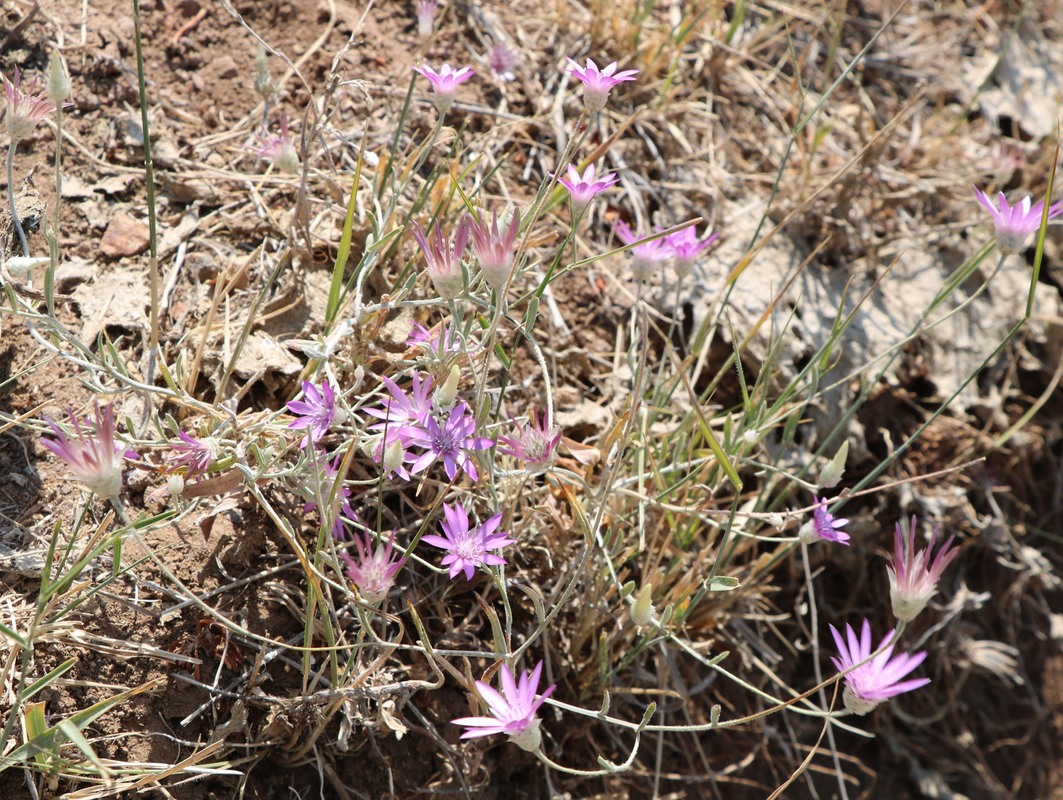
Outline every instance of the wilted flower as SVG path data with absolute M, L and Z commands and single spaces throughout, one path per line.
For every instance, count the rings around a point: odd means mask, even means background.
M 989 212 L 993 216 L 997 246 L 1003 254 L 1012 254 L 1021 252 L 1030 235 L 1039 229 L 1044 208 L 1043 200 L 1032 205 L 1031 197 L 1027 196 L 1014 206 L 1009 205 L 1003 192 L 998 194 L 999 209 L 995 207 L 989 197 L 976 186 L 974 190 L 978 200 Z M 1063 213 L 1063 200 L 1049 207 L 1047 219 L 1053 219 Z
M 718 237 L 719 233 L 713 233 L 702 240 L 698 239 L 694 226 L 690 226 L 664 237 L 665 247 L 670 250 L 674 258 L 673 263 L 673 268 L 677 276 L 684 277 L 690 274 L 694 267 L 698 256 L 712 244 Z
M 475 682 L 478 691 L 490 710 L 492 716 L 460 718 L 453 720 L 453 724 L 462 725 L 469 729 L 461 735 L 462 740 L 502 733 L 507 735 L 510 741 L 527 751 L 535 752 L 541 743 L 540 722 L 536 715 L 537 710 L 556 688 L 556 684 L 549 686 L 541 695 L 535 697 L 544 664 L 540 661 L 530 675 L 524 671 L 517 682 L 506 663 L 501 666 L 502 693 L 480 681 Z
M 834 542 L 848 546 L 850 537 L 842 528 L 850 522 L 848 518 L 837 518 L 827 510 L 826 501 L 817 497 L 813 515 L 813 520 L 803 526 L 799 534 L 802 541 L 808 544 L 821 540 Z
M 643 281 L 650 281 L 654 276 L 660 263 L 667 260 L 671 254 L 661 238 L 645 241 L 633 233 L 628 225 L 620 219 L 614 223 L 614 229 L 622 242 L 627 245 L 635 245 L 630 251 L 632 256 L 631 269 L 636 280 Z
M 903 622 L 909 622 L 919 615 L 936 591 L 939 578 L 944 570 L 958 554 L 958 550 L 951 548 L 953 537 L 948 538 L 931 562 L 932 552 L 940 529 L 936 527 L 931 535 L 928 548 L 915 552 L 916 518 L 912 516 L 907 526 L 902 522 L 897 523 L 895 531 L 895 552 L 892 564 L 887 566 L 893 612 L 896 618 Z
M 506 447 L 499 447 L 499 453 L 512 456 L 524 461 L 528 472 L 535 474 L 548 470 L 556 458 L 557 446 L 562 437 L 561 429 L 555 425 L 551 425 L 545 413 L 540 416 L 533 410 L 530 416 L 531 424 L 514 422 L 519 428 L 519 433 L 516 437 L 498 436 L 498 442 Z
M 557 177 L 558 182 L 567 188 L 570 193 L 571 199 L 577 213 L 581 213 L 591 201 L 596 194 L 618 183 L 619 179 L 611 171 L 595 179 L 595 168 L 593 164 L 588 165 L 582 176 L 574 165 L 570 164 L 567 167 L 567 178 Z
M 493 444 L 491 439 L 475 436 L 476 426 L 475 418 L 468 412 L 468 408 L 464 402 L 457 402 L 442 426 L 431 416 L 427 417 L 422 425 L 409 426 L 399 431 L 408 443 L 425 449 L 424 453 L 412 459 L 410 472 L 416 474 L 426 469 L 437 460 L 442 460 L 448 480 L 454 480 L 459 470 L 463 469 L 474 481 L 479 477 L 473 460 L 470 456 L 471 451 L 489 449 Z
M 416 14 L 418 26 L 418 33 L 421 38 L 426 39 L 430 37 L 433 31 L 433 26 L 434 18 L 437 8 L 437 0 L 418 0 L 416 10 Z
M 467 217 L 459 223 L 455 235 L 454 247 L 443 235 L 439 223 L 435 222 L 435 236 L 426 236 L 418 224 L 414 223 L 413 235 L 424 255 L 429 276 L 441 298 L 445 300 L 452 300 L 459 296 L 464 289 L 464 276 L 461 264 L 461 258 L 468 242 L 469 230 Z
M 25 91 L 21 88 L 21 75 L 19 69 L 14 67 L 14 81 L 9 81 L 5 75 L 0 74 L 6 92 L 6 124 L 9 135 L 13 144 L 31 135 L 38 122 L 56 111 L 56 104 L 43 93 L 39 91 L 37 76 L 30 82 Z
M 490 49 L 487 54 L 487 63 L 493 74 L 503 81 L 513 81 L 515 77 L 514 71 L 519 64 L 519 57 L 516 51 L 503 41 L 497 41 Z
M 253 150 L 258 157 L 272 164 L 282 172 L 292 174 L 299 173 L 300 163 L 298 154 L 289 136 L 286 116 L 281 116 L 280 121 L 281 134 L 267 137 L 258 136 L 259 146 Z
M 326 379 L 321 385 L 321 390 L 308 381 L 302 381 L 302 391 L 305 399 L 289 401 L 286 405 L 289 411 L 302 417 L 291 422 L 288 428 L 297 429 L 307 429 L 307 434 L 300 442 L 300 447 L 305 448 L 309 443 L 318 441 L 325 435 L 334 422 L 342 422 L 344 415 L 342 410 L 337 410 L 335 403 L 335 393 Z
M 927 655 L 926 651 L 913 654 L 901 653 L 892 658 L 894 646 L 891 642 L 896 632 L 891 630 L 876 649 L 872 649 L 870 622 L 864 619 L 859 640 L 851 626 L 847 623 L 845 640 L 833 625 L 829 626 L 840 655 L 831 659 L 835 666 L 843 672 L 869 658 L 873 652 L 886 646 L 884 650 L 867 663 L 855 669 L 844 676 L 846 687 L 843 694 L 843 700 L 847 709 L 858 715 L 866 714 L 883 701 L 899 694 L 919 688 L 931 682 L 927 677 L 904 681 L 900 680 L 921 664 Z
M 217 456 L 217 441 L 210 437 L 199 440 L 181 430 L 177 430 L 178 436 L 182 441 L 178 443 L 171 443 L 170 448 L 173 453 L 168 459 L 167 473 L 180 473 L 191 478 L 201 478 L 206 473 Z
M 122 478 L 122 455 L 136 457 L 132 452 L 123 452 L 114 440 L 115 426 L 113 407 L 109 405 L 101 408 L 97 405 L 95 409 L 95 420 L 94 433 L 83 427 L 71 411 L 67 412 L 75 431 L 76 436 L 70 439 L 54 420 L 45 419 L 55 436 L 54 440 L 42 439 L 41 444 L 68 464 L 76 479 L 102 499 L 111 499 L 120 493 Z
M 450 108 L 455 98 L 457 87 L 475 73 L 470 67 L 466 66 L 454 71 L 449 64 L 443 64 L 438 73 L 428 64 L 412 67 L 417 72 L 429 80 L 434 88 L 433 102 L 440 114 L 445 114 Z
M 394 530 L 386 542 L 379 542 L 373 549 L 373 538 L 366 529 L 362 537 L 354 539 L 355 545 L 355 557 L 345 550 L 340 554 L 346 565 L 347 576 L 358 588 L 360 593 L 366 602 L 372 604 L 378 603 L 386 598 L 394 582 L 395 577 L 405 563 L 405 559 L 393 560 Z
M 570 66 L 569 73 L 577 77 L 583 83 L 583 96 L 586 107 L 592 111 L 601 111 L 606 104 L 610 90 L 615 86 L 622 82 L 634 80 L 639 70 L 628 70 L 616 73 L 617 62 L 613 62 L 600 71 L 593 60 L 587 59 L 586 67 L 581 67 L 579 63 L 570 58 L 566 58 Z
M 501 292 L 509 278 L 513 268 L 515 244 L 521 221 L 519 211 L 515 210 L 507 227 L 500 233 L 498 223 L 498 213 L 494 212 L 492 224 L 488 226 L 486 220 L 475 221 L 471 216 L 467 218 L 472 247 L 476 255 L 486 281 L 496 292 Z
M 441 524 L 444 537 L 432 534 L 421 537 L 423 542 L 447 551 L 441 562 L 443 566 L 449 566 L 449 575 L 452 580 L 463 570 L 467 581 L 471 580 L 477 567 L 485 565 L 502 565 L 507 563 L 503 556 L 490 553 L 514 542 L 506 533 L 495 533 L 502 520 L 502 514 L 494 515 L 481 525 L 470 529 L 468 515 L 463 506 L 443 504 L 444 520 Z

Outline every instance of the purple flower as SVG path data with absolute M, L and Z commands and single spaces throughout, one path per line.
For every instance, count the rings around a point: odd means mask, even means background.
M 614 224 L 614 229 L 621 240 L 626 245 L 635 245 L 630 251 L 632 256 L 631 269 L 636 280 L 643 281 L 650 281 L 656 273 L 658 265 L 670 257 L 670 253 L 662 238 L 644 241 L 632 232 L 629 226 L 621 220 L 617 220 Z
M 425 257 L 428 274 L 441 298 L 445 300 L 452 300 L 461 294 L 464 289 L 464 276 L 461 264 L 461 258 L 468 242 L 469 232 L 467 219 L 463 219 L 457 227 L 453 248 L 443 235 L 438 220 L 435 224 L 435 237 L 425 235 L 420 226 L 414 223 L 413 235 Z
M 489 449 L 493 444 L 491 439 L 475 436 L 476 423 L 464 402 L 457 402 L 442 426 L 431 416 L 427 417 L 422 426 L 407 426 L 401 432 L 408 444 L 426 449 L 424 453 L 412 459 L 410 473 L 419 474 L 437 460 L 442 460 L 447 477 L 453 482 L 459 469 L 463 469 L 474 481 L 479 478 L 474 462 L 469 456 L 470 451 Z
M 342 422 L 343 414 L 342 410 L 338 412 L 335 406 L 335 393 L 326 379 L 321 385 L 321 390 L 308 381 L 302 381 L 302 392 L 306 399 L 289 401 L 286 405 L 289 411 L 302 417 L 291 422 L 288 428 L 295 429 L 307 429 L 307 433 L 299 444 L 301 448 L 307 447 L 309 443 L 318 441 L 326 434 L 334 421 Z
M 298 154 L 289 136 L 286 116 L 281 116 L 280 121 L 281 134 L 267 137 L 257 136 L 259 145 L 253 150 L 259 158 L 273 164 L 280 171 L 291 174 L 299 173 L 300 163 Z
M 401 428 L 410 425 L 421 425 L 431 415 L 431 393 L 432 378 L 427 374 L 422 378 L 420 373 L 414 372 L 411 385 L 411 394 L 407 395 L 394 381 L 384 375 L 380 377 L 391 396 L 385 400 L 383 407 L 379 409 L 371 408 L 364 409 L 365 413 L 383 421 L 369 426 L 370 430 L 387 430 L 396 432 Z
M 531 424 L 513 422 L 519 426 L 519 433 L 517 437 L 498 436 L 498 442 L 506 446 L 498 449 L 501 454 L 513 456 L 523 461 L 529 473 L 536 474 L 549 469 L 556 457 L 556 450 L 562 436 L 560 428 L 550 424 L 545 413 L 541 417 L 533 410 L 530 416 Z
M 445 114 L 451 106 L 455 98 L 457 87 L 475 73 L 470 67 L 466 66 L 454 71 L 449 64 L 443 64 L 438 73 L 428 64 L 413 67 L 414 70 L 429 80 L 434 90 L 433 102 L 440 114 Z
M 714 233 L 702 240 L 698 239 L 694 226 L 690 226 L 674 233 L 664 238 L 665 247 L 670 250 L 674 258 L 673 268 L 677 276 L 684 277 L 691 273 L 695 265 L 698 255 L 705 250 L 718 238 L 719 234 Z
M 927 655 L 925 651 L 914 654 L 901 653 L 891 658 L 895 646 L 891 643 L 896 631 L 891 630 L 873 651 L 870 624 L 866 618 L 863 623 L 859 641 L 851 626 L 847 623 L 845 640 L 833 625 L 829 626 L 840 655 L 831 659 L 835 666 L 843 672 L 870 657 L 872 653 L 890 643 L 884 650 L 868 662 L 848 673 L 844 678 L 846 685 L 843 698 L 846 708 L 858 715 L 866 714 L 883 701 L 899 694 L 919 688 L 931 682 L 927 677 L 904 681 L 900 680 L 921 664 Z
M 501 292 L 508 281 L 513 268 L 515 244 L 521 221 L 519 211 L 514 211 L 509 224 L 501 234 L 499 231 L 497 210 L 490 227 L 485 220 L 476 221 L 470 216 L 466 218 L 473 248 L 486 281 L 497 292 Z
M 460 718 L 452 721 L 469 729 L 461 735 L 462 740 L 502 733 L 506 734 L 511 742 L 530 752 L 536 751 L 541 743 L 540 721 L 536 716 L 537 710 L 556 688 L 556 684 L 548 687 L 541 695 L 535 697 L 543 666 L 540 660 L 530 675 L 525 670 L 517 683 L 507 664 L 502 663 L 501 670 L 502 694 L 479 680 L 475 685 L 493 716 Z
M 974 190 L 978 200 L 989 212 L 993 216 L 997 246 L 1003 254 L 1012 254 L 1021 252 L 1029 236 L 1040 228 L 1044 205 L 1043 200 L 1031 205 L 1031 198 L 1027 196 L 1014 206 L 1009 205 L 1003 192 L 998 194 L 999 209 L 995 207 L 989 197 L 975 186 Z M 1049 207 L 1047 219 L 1053 219 L 1063 213 L 1063 200 Z
M 21 88 L 21 75 L 19 69 L 14 67 L 14 81 L 9 81 L 6 76 L 0 74 L 6 94 L 6 126 L 12 142 L 16 143 L 30 136 L 38 122 L 56 111 L 56 104 L 42 92 L 38 92 L 38 81 L 36 77 L 30 82 L 25 91 Z
M 613 62 L 600 71 L 597 65 L 589 57 L 586 61 L 586 67 L 581 67 L 579 63 L 570 58 L 566 58 L 570 66 L 569 73 L 577 77 L 583 84 L 583 94 L 585 105 L 590 111 L 601 111 L 606 104 L 610 90 L 615 86 L 622 82 L 634 80 L 639 70 L 628 70 L 616 73 L 617 62 Z
M 418 33 L 421 38 L 426 39 L 430 37 L 433 31 L 433 26 L 434 18 L 437 8 L 437 0 L 418 0 L 416 10 L 416 14 L 418 25 Z
M 503 41 L 497 41 L 490 49 L 487 54 L 487 63 L 493 74 L 500 79 L 507 82 L 515 80 L 514 71 L 519 64 L 519 57 L 516 51 Z
M 588 165 L 582 177 L 575 165 L 569 164 L 567 168 L 568 179 L 557 177 L 558 182 L 567 188 L 570 193 L 571 199 L 577 213 L 581 213 L 591 201 L 596 194 L 618 183 L 619 180 L 614 173 L 609 172 L 595 180 L 595 168 L 593 164 Z
M 927 548 L 916 552 L 915 545 L 916 518 L 912 516 L 907 526 L 902 522 L 897 523 L 895 531 L 895 552 L 892 564 L 887 566 L 892 607 L 895 617 L 902 622 L 909 622 L 919 615 L 936 591 L 941 574 L 958 554 L 958 550 L 951 548 L 954 537 L 949 538 L 931 561 L 932 552 L 941 528 L 936 527 L 931 535 Z
M 411 332 L 407 338 L 406 343 L 408 347 L 418 347 L 432 354 L 439 356 L 456 355 L 462 352 L 463 346 L 461 337 L 453 331 L 447 323 L 443 323 L 437 331 L 429 329 L 414 321 Z
M 810 544 L 821 540 L 835 542 L 848 546 L 850 537 L 842 528 L 850 522 L 845 518 L 839 519 L 827 511 L 825 499 L 817 498 L 812 521 L 803 526 L 799 535 L 803 542 Z
M 76 479 L 102 499 L 111 499 L 120 493 L 122 478 L 122 456 L 136 457 L 134 453 L 122 450 L 114 441 L 115 425 L 113 408 L 110 404 L 101 409 L 97 404 L 95 408 L 95 418 L 94 433 L 83 427 L 70 410 L 67 412 L 76 434 L 72 439 L 51 419 L 44 418 L 55 435 L 55 440 L 42 439 L 41 444 L 50 451 L 68 464 Z
M 463 570 L 467 581 L 472 579 L 475 568 L 485 565 L 502 565 L 508 562 L 501 556 L 490 553 L 514 542 L 506 533 L 495 533 L 502 520 L 502 514 L 494 515 L 481 525 L 470 529 L 468 515 L 463 506 L 444 504 L 443 508 L 445 520 L 440 524 L 444 537 L 432 534 L 421 537 L 423 542 L 447 551 L 441 562 L 443 566 L 449 566 L 449 575 L 452 580 Z
M 346 575 L 355 584 L 366 603 L 377 604 L 386 598 L 394 582 L 395 577 L 405 563 L 405 558 L 393 561 L 394 530 L 386 542 L 379 542 L 374 550 L 372 537 L 366 529 L 361 538 L 355 538 L 355 557 L 346 551 L 339 553 L 346 564 Z
M 217 456 L 216 448 L 218 443 L 210 437 L 200 441 L 179 429 L 177 433 L 182 442 L 169 444 L 173 454 L 167 458 L 168 464 L 165 470 L 168 473 L 180 473 L 192 478 L 200 478 L 204 476 Z

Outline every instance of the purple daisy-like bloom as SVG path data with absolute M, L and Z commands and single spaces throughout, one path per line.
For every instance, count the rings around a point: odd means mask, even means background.
M 24 91 L 21 85 L 22 77 L 18 67 L 14 67 L 14 80 L 10 82 L 5 75 L 0 74 L 6 94 L 6 126 L 12 142 L 16 143 L 30 136 L 38 122 L 56 111 L 56 103 L 49 99 L 44 92 L 38 92 L 38 80 L 35 76 Z M 70 102 L 63 105 L 70 106 Z
M 515 80 L 514 70 L 518 67 L 520 62 L 518 53 L 504 41 L 498 41 L 489 50 L 486 57 L 487 63 L 493 74 L 501 80 L 509 82 Z
M 409 445 L 424 448 L 425 452 L 412 458 L 410 471 L 413 475 L 422 472 L 437 460 L 442 460 L 447 477 L 453 482 L 459 470 L 464 470 L 474 481 L 479 479 L 474 462 L 470 457 L 470 452 L 490 448 L 493 444 L 492 439 L 475 436 L 476 422 L 464 402 L 457 402 L 442 426 L 430 415 L 421 426 L 408 426 L 401 431 Z
M 291 174 L 299 173 L 300 161 L 296 150 L 289 135 L 287 117 L 282 115 L 280 119 L 280 133 L 266 137 L 258 135 L 258 147 L 254 148 L 254 152 L 259 158 L 272 164 L 280 171 Z
M 513 268 L 515 244 L 521 221 L 519 211 L 514 211 L 508 226 L 500 233 L 498 223 L 498 214 L 495 210 L 490 227 L 484 218 L 478 221 L 469 216 L 467 219 L 472 248 L 476 255 L 486 282 L 497 292 L 501 292 L 509 278 Z
M 640 281 L 650 281 L 656 273 L 659 265 L 670 258 L 671 253 L 661 238 L 645 241 L 636 235 L 624 221 L 618 219 L 614 224 L 614 229 L 623 243 L 627 245 L 635 245 L 630 251 L 632 256 L 631 267 L 634 277 Z
M 690 274 L 694 267 L 698 256 L 712 244 L 718 237 L 719 233 L 713 233 L 702 240 L 698 239 L 695 227 L 691 226 L 664 237 L 665 247 L 670 250 L 674 258 L 673 263 L 673 268 L 677 276 L 684 277 Z
M 900 680 L 921 664 L 927 655 L 926 651 L 913 654 L 901 653 L 893 657 L 895 630 L 891 630 L 884 638 L 877 648 L 872 648 L 872 635 L 869 621 L 864 619 L 859 640 L 851 626 L 847 623 L 845 639 L 833 625 L 829 626 L 840 655 L 831 659 L 835 666 L 843 672 L 869 658 L 875 650 L 886 648 L 867 663 L 853 670 L 843 677 L 846 684 L 843 698 L 846 708 L 858 715 L 866 714 L 883 701 L 899 694 L 919 688 L 931 682 L 929 678 L 920 678 L 904 681 Z
M 629 70 L 616 72 L 618 62 L 612 62 L 603 69 L 599 69 L 593 60 L 587 58 L 585 67 L 580 66 L 578 62 L 570 58 L 566 58 L 570 66 L 569 73 L 577 77 L 583 83 L 583 96 L 586 107 L 592 111 L 601 111 L 606 103 L 611 89 L 620 83 L 634 80 L 639 70 Z
M 951 548 L 955 537 L 950 537 L 931 560 L 940 528 L 936 526 L 926 548 L 917 552 L 915 544 L 916 518 L 912 516 L 907 526 L 902 522 L 897 523 L 895 531 L 895 552 L 892 564 L 887 566 L 892 608 L 897 619 L 903 622 L 910 622 L 924 609 L 936 591 L 938 582 L 943 571 L 958 556 L 958 550 Z
M 386 429 L 390 432 L 398 432 L 401 428 L 411 425 L 422 425 L 431 413 L 431 395 L 432 377 L 426 374 L 422 377 L 420 373 L 414 372 L 412 379 L 410 394 L 405 393 L 392 379 L 381 375 L 381 379 L 391 396 L 385 400 L 382 408 L 365 408 L 365 413 L 383 421 L 369 425 L 369 430 L 382 430 Z
M 335 405 L 335 393 L 326 379 L 322 382 L 320 392 L 315 385 L 308 381 L 302 381 L 302 390 L 305 400 L 293 400 L 286 404 L 287 409 L 300 417 L 289 424 L 290 429 L 307 429 L 307 434 L 300 442 L 300 447 L 305 448 L 312 442 L 316 443 L 324 436 L 335 421 L 342 421 L 342 411 L 338 412 Z
M 533 409 L 530 415 L 530 424 L 513 421 L 519 428 L 519 433 L 516 437 L 498 436 L 498 443 L 505 446 L 499 448 L 499 453 L 512 456 L 523 461 L 529 473 L 535 474 L 548 470 L 556 458 L 557 447 L 562 437 L 561 429 L 555 425 L 551 425 L 544 412 L 540 417 Z
M 993 205 L 992 200 L 978 188 L 974 187 L 976 198 L 989 212 L 993 217 L 997 246 L 1003 254 L 1013 254 L 1021 252 L 1030 235 L 1039 230 L 1044 209 L 1044 201 L 1032 204 L 1031 198 L 1027 196 L 1014 206 L 1009 206 L 1003 191 L 998 196 L 999 208 Z M 1050 205 L 1048 212 L 1048 220 L 1053 219 L 1063 213 L 1063 200 Z
M 423 542 L 447 551 L 441 562 L 443 566 L 449 567 L 449 577 L 453 579 L 463 571 L 467 581 L 471 580 L 477 567 L 487 565 L 503 565 L 507 563 L 503 557 L 489 551 L 498 550 L 515 542 L 505 533 L 495 533 L 502 520 L 502 514 L 496 514 L 480 525 L 470 529 L 468 514 L 462 505 L 443 504 L 444 520 L 441 525 L 444 536 L 430 534 L 422 537 Z
M 414 223 L 412 234 L 420 247 L 426 262 L 426 270 L 436 290 L 444 300 L 451 300 L 459 296 L 464 289 L 464 275 L 461 264 L 461 258 L 468 242 L 469 232 L 467 219 L 463 219 L 457 227 L 453 248 L 443 235 L 440 225 L 436 221 L 434 238 L 430 232 L 427 237 L 418 224 Z
M 817 497 L 812 521 L 804 525 L 800 533 L 801 540 L 807 544 L 822 540 L 834 542 L 848 546 L 850 537 L 842 528 L 850 522 L 848 518 L 837 518 L 827 510 L 827 504 L 825 500 Z
M 547 687 L 541 695 L 536 696 L 543 665 L 541 660 L 531 673 L 523 672 L 517 682 L 507 664 L 503 664 L 500 669 L 502 689 L 501 693 L 481 681 L 474 682 L 479 693 L 493 715 L 461 718 L 451 721 L 468 729 L 460 738 L 468 739 L 498 734 L 506 734 L 511 742 L 530 752 L 537 750 L 541 741 L 540 722 L 535 713 L 556 688 L 556 684 Z
M 434 18 L 437 8 L 437 0 L 418 0 L 416 8 L 416 14 L 418 26 L 418 33 L 420 37 L 426 39 L 430 37 L 433 31 Z
M 434 89 L 433 102 L 440 114 L 445 114 L 453 104 L 458 86 L 475 74 L 471 67 L 465 66 L 454 71 L 446 62 L 437 72 L 428 64 L 413 67 L 413 70 L 429 80 Z
M 339 554 L 345 563 L 347 576 L 357 587 L 364 600 L 371 604 L 377 604 L 385 599 L 393 586 L 395 578 L 405 562 L 405 558 L 393 560 L 395 534 L 392 530 L 387 542 L 379 541 L 374 549 L 373 538 L 366 529 L 361 538 L 355 538 L 354 557 L 350 552 L 344 551 Z
M 114 442 L 115 422 L 113 407 L 109 404 L 101 409 L 97 404 L 95 408 L 95 426 L 91 432 L 76 419 L 71 411 L 67 412 L 75 432 L 75 437 L 69 437 L 52 419 L 44 419 L 55 435 L 55 439 L 42 439 L 41 444 L 55 455 L 67 463 L 77 480 L 102 499 L 109 499 L 117 496 L 122 488 L 122 457 L 136 457 L 129 451 L 124 451 Z
M 558 182 L 564 186 L 569 192 L 573 205 L 578 212 L 582 212 L 589 204 L 595 195 L 617 184 L 619 180 L 615 173 L 609 172 L 596 178 L 594 165 L 590 164 L 581 176 L 576 166 L 570 163 L 567 167 L 567 178 L 557 177 Z
M 197 439 L 179 429 L 177 433 L 182 442 L 170 444 L 171 455 L 167 458 L 168 465 L 164 471 L 168 473 L 180 473 L 192 478 L 202 478 L 206 473 L 217 456 L 217 442 L 208 436 L 202 440 Z

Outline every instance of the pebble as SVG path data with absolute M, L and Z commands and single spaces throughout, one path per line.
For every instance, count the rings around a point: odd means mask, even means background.
M 135 219 L 125 212 L 121 212 L 112 218 L 99 244 L 99 249 L 102 254 L 110 258 L 117 258 L 136 255 L 145 251 L 148 247 L 150 239 L 149 229 L 145 224 Z

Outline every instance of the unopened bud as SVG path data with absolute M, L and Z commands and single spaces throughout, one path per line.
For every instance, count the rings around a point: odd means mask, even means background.
M 443 385 L 438 390 L 437 397 L 440 407 L 450 409 L 456 400 L 460 377 L 460 370 L 457 365 L 453 365 L 447 378 Z
M 819 479 L 819 485 L 821 488 L 828 489 L 835 487 L 839 482 L 844 473 L 849 447 L 848 440 L 845 440 L 838 450 L 836 454 L 824 468 L 821 472 Z
M 182 495 L 185 487 L 185 482 L 183 477 L 179 474 L 170 474 L 167 480 L 167 486 L 170 492 L 171 496 L 177 497 Z
M 402 444 L 399 439 L 395 439 L 392 443 L 387 446 L 384 450 L 382 462 L 384 469 L 389 472 L 399 469 L 402 466 L 404 458 L 404 452 Z
M 40 257 L 24 257 L 18 256 L 7 259 L 5 265 L 7 270 L 12 277 L 23 277 L 33 270 L 34 268 L 48 264 L 51 259 Z
M 647 582 L 641 588 L 630 611 L 630 615 L 633 622 L 640 627 L 648 625 L 651 621 L 655 612 L 652 602 L 652 594 L 653 588 L 652 583 Z
M 270 97 L 274 92 L 276 88 L 272 81 L 268 71 L 267 62 L 267 56 L 265 48 L 260 44 L 256 54 L 256 72 L 254 84 L 255 91 L 265 99 Z
M 64 65 L 57 49 L 53 49 L 50 56 L 47 78 L 47 96 L 59 106 L 69 97 L 71 92 L 69 78 Z

